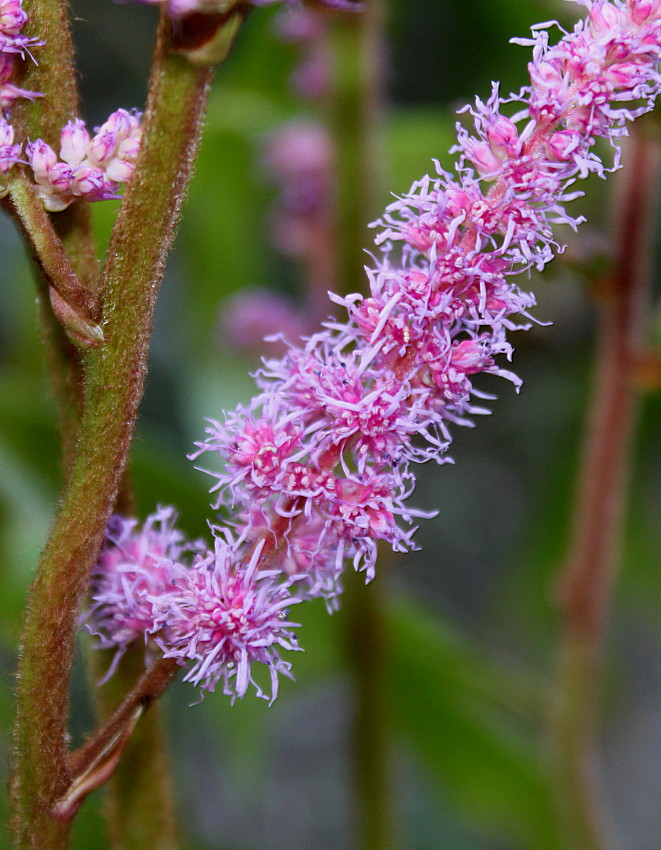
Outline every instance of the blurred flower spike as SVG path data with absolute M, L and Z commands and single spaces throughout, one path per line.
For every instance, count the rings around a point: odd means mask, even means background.
M 266 6 L 281 2 L 294 6 L 300 5 L 300 0 L 139 0 L 142 2 L 166 6 L 169 16 L 176 20 L 192 14 L 211 14 L 226 15 L 240 7 L 251 6 Z M 360 12 L 363 8 L 363 3 L 352 0 L 310 0 L 310 5 L 344 12 Z

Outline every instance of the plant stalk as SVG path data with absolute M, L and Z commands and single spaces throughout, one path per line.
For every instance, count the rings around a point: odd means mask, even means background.
M 71 778 L 67 756 L 68 683 L 73 655 L 73 640 L 80 604 L 119 488 L 142 393 L 153 311 L 167 251 L 173 240 L 180 209 L 188 186 L 201 131 L 211 74 L 208 67 L 195 67 L 171 51 L 171 24 L 164 14 L 161 19 L 140 155 L 114 230 L 103 275 L 105 344 L 84 354 L 86 386 L 79 442 L 57 516 L 52 526 L 31 592 L 24 623 L 18 677 L 12 789 L 14 846 L 23 850 L 59 850 L 68 846 L 70 822 L 53 818 L 52 809 L 69 787 Z
M 384 4 L 379 0 L 370 0 L 360 15 L 337 16 L 333 23 L 333 122 L 336 177 L 337 262 L 339 291 L 344 295 L 364 288 L 364 250 L 369 223 L 381 206 L 380 196 L 384 181 L 381 117 Z M 394 846 L 394 802 L 390 779 L 386 628 L 380 586 L 365 586 L 363 575 L 348 575 L 343 604 L 343 618 L 346 653 L 353 683 L 353 711 L 350 743 L 354 786 L 356 846 L 360 850 L 388 850 Z
M 559 586 L 559 602 L 562 617 L 552 734 L 552 756 L 567 850 L 600 850 L 617 847 L 598 785 L 595 755 L 603 645 L 618 562 L 631 461 L 631 448 L 638 408 L 636 377 L 649 298 L 654 192 L 661 159 L 659 136 L 652 120 L 633 127 L 619 186 L 619 211 L 615 228 L 616 253 L 614 266 L 600 298 L 595 370 L 586 437 L 580 462 L 576 503 L 567 556 Z

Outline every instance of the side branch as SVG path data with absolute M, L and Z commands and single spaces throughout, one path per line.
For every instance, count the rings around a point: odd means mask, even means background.
M 26 240 L 48 284 L 51 303 L 55 314 L 75 342 L 84 346 L 99 345 L 105 339 L 98 323 L 99 305 L 94 293 L 82 284 L 76 275 L 66 254 L 61 240 L 36 193 L 34 184 L 21 172 L 11 179 L 9 197 L 2 203 L 16 219 Z
M 117 708 L 108 721 L 95 735 L 68 758 L 68 769 L 72 778 L 69 787 L 53 808 L 53 816 L 64 820 L 72 818 L 87 795 L 103 785 L 113 773 L 136 725 L 142 715 L 165 691 L 177 675 L 179 667 L 176 661 L 171 659 L 161 659 L 145 672 L 136 685 Z

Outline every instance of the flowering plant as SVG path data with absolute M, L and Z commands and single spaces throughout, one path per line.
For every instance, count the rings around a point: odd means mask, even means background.
M 256 374 L 258 392 L 249 403 L 211 419 L 190 458 L 211 477 L 208 539 L 189 541 L 177 527 L 175 509 L 161 506 L 142 522 L 132 516 L 125 463 L 140 400 L 155 297 L 196 154 L 213 65 L 225 57 L 252 4 L 198 0 L 162 5 L 155 58 L 145 114 L 119 109 L 91 135 L 77 114 L 74 75 L 62 6 L 54 2 L 26 13 L 19 2 L 7 3 L 1 168 L 6 209 L 16 218 L 40 268 L 53 375 L 58 391 L 67 485 L 44 552 L 25 621 L 19 681 L 14 795 L 16 847 L 67 847 L 70 824 L 85 797 L 114 774 L 142 713 L 163 694 L 180 669 L 202 693 L 218 687 L 234 701 L 251 691 L 273 702 L 281 674 L 290 678 L 301 628 L 289 608 L 321 596 L 333 611 L 352 569 L 369 582 L 376 576 L 380 540 L 399 553 L 415 549 L 416 519 L 431 515 L 412 506 L 415 465 L 432 459 L 446 464 L 454 429 L 487 411 L 477 375 L 484 373 L 522 383 L 510 367 L 513 331 L 532 326 L 535 300 L 512 277 L 541 269 L 564 247 L 558 224 L 576 230 L 583 217 L 565 208 L 582 194 L 577 181 L 619 169 L 621 143 L 633 121 L 652 109 L 660 86 L 661 6 L 651 0 L 582 3 L 586 17 L 569 30 L 541 24 L 519 43 L 532 49 L 528 84 L 506 98 L 494 84 L 490 97 L 460 111 L 453 171 L 440 166 L 389 205 L 375 225 L 377 250 L 367 266 L 368 294 L 355 293 L 342 283 L 330 299 L 342 311 L 299 341 L 280 334 L 283 357 L 266 356 Z M 144 671 L 108 720 L 77 751 L 66 752 L 66 693 L 75 625 L 86 592 L 91 598 L 82 620 L 111 658 L 103 679 L 123 681 L 121 668 L 137 657 Z M 334 167 L 341 186 L 342 144 L 327 171 L 316 159 L 287 171 L 288 154 L 270 159 L 292 191 L 284 198 L 279 223 L 290 252 L 304 257 L 309 234 L 330 241 L 324 210 Z M 600 597 L 610 552 L 594 565 L 579 553 L 565 585 L 569 658 L 568 700 L 582 660 L 598 650 L 601 614 L 585 587 L 586 575 Z M 342 26 L 375 32 L 375 8 L 329 0 L 323 12 L 292 6 L 284 33 L 318 49 L 333 12 L 353 19 Z M 96 267 L 87 202 L 117 199 L 127 184 L 101 272 Z M 601 846 L 590 805 L 577 803 L 566 828 L 576 846 Z M 326 85 L 320 54 L 297 80 L 299 91 L 318 98 Z M 578 711 L 558 712 L 569 737 Z M 567 774 L 584 769 L 570 748 Z M 617 305 L 619 316 L 634 312 L 623 295 Z

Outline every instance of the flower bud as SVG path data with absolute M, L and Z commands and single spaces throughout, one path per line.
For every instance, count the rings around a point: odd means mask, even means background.
M 83 121 L 79 119 L 75 119 L 67 123 L 61 132 L 61 142 L 60 155 L 61 159 L 72 166 L 79 165 L 86 155 L 90 139 L 89 134 Z

